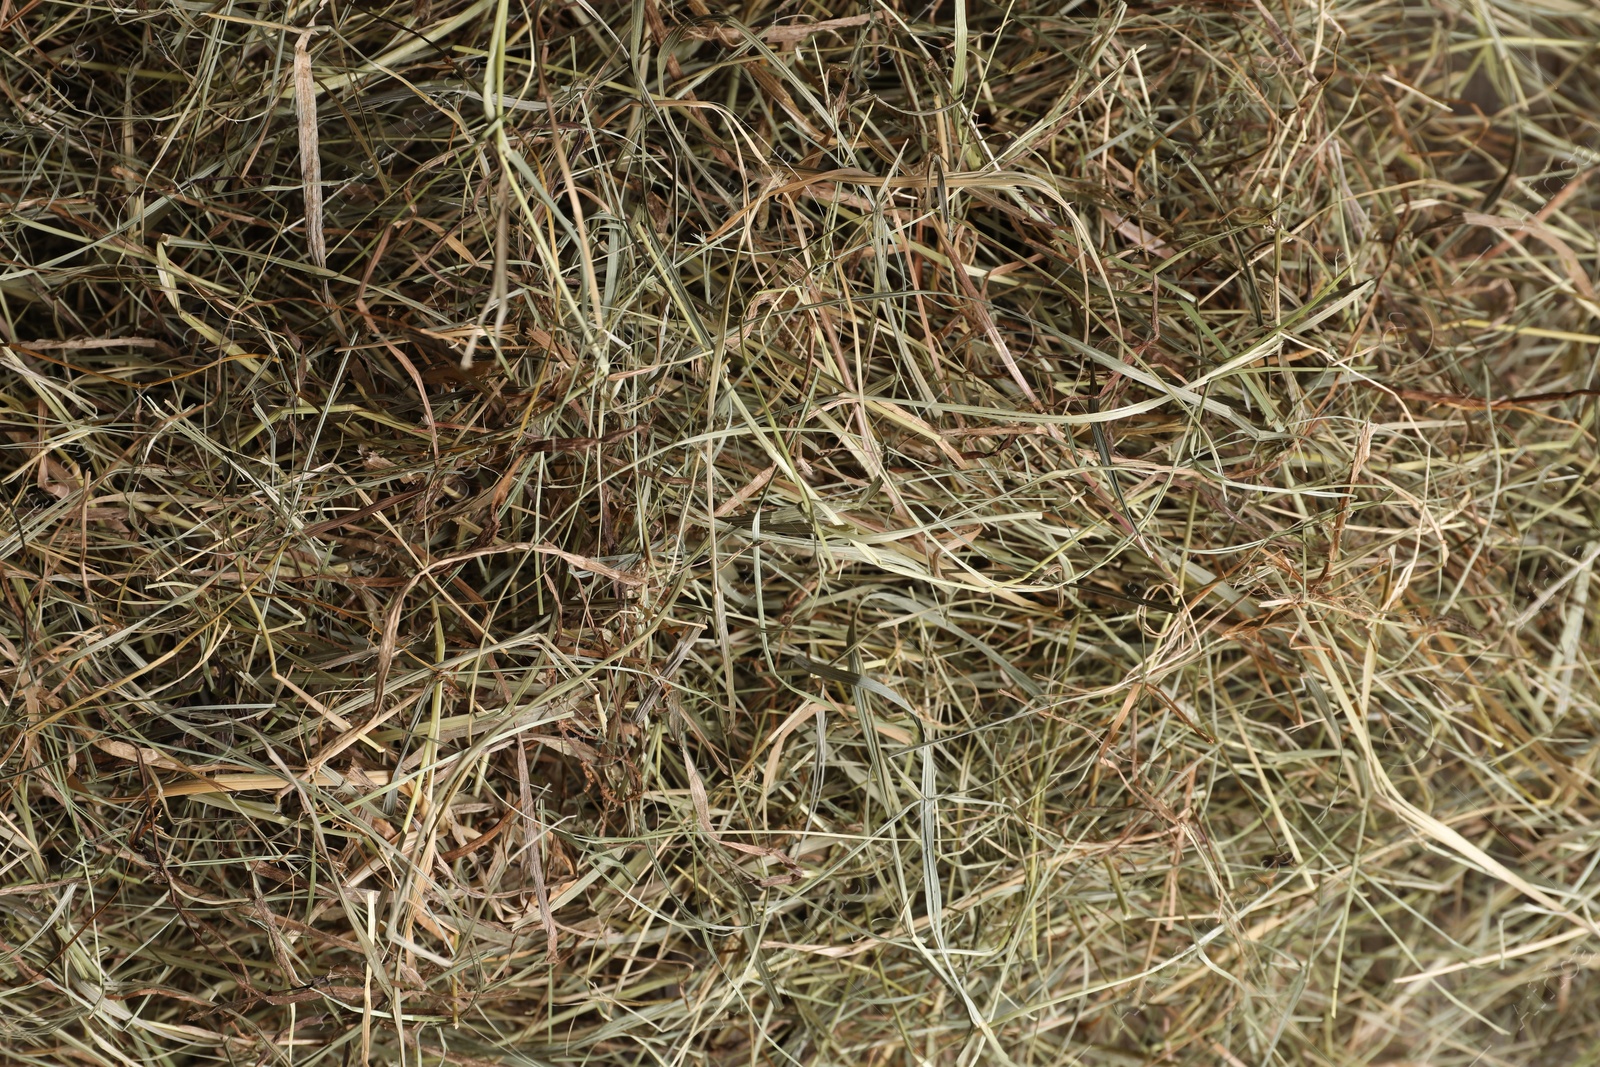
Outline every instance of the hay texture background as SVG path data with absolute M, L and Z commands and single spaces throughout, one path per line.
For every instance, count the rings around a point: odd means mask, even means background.
M 1590 0 L 800 3 L 623 2 L 7 0 L 0 7 L 0 697 L 0 1059 L 12 1064 L 531 1065 L 1588 1064 L 1600 1049 L 1596 623 L 1600 12 Z

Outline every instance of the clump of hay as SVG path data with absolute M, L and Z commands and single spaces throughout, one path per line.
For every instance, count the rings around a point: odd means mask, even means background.
M 11 2 L 2 11 L 0 410 L 8 456 L 1 558 L 0 1035 L 11 1063 L 328 1064 L 1559 1063 L 1595 1046 L 1596 640 L 1591 576 L 1600 553 L 1595 359 L 1600 15 L 1589 4 L 1047 3 L 860 6 L 440 2 L 268 6 Z

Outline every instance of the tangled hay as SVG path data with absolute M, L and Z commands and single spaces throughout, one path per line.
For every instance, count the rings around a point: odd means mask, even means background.
M 890 3 L 853 7 L 465 0 L 298 4 L 9 0 L 0 11 L 4 521 L 0 534 L 0 1047 L 11 1064 L 1516 1064 L 1585 1062 L 1597 1046 L 1597 636 L 1590 581 L 1600 549 L 1596 435 L 1600 12 L 1588 0 Z

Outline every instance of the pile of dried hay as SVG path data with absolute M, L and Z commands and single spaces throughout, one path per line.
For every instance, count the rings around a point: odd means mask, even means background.
M 1597 637 L 1591 578 L 1600 549 L 1596 397 L 1600 10 L 1587 0 L 1253 0 L 740 6 L 714 15 L 701 0 L 271 4 L 9 0 L 0 11 L 0 374 L 7 506 L 0 531 L 0 1041 L 11 1064 L 1524 1064 L 1586 1061 L 1596 1047 Z

